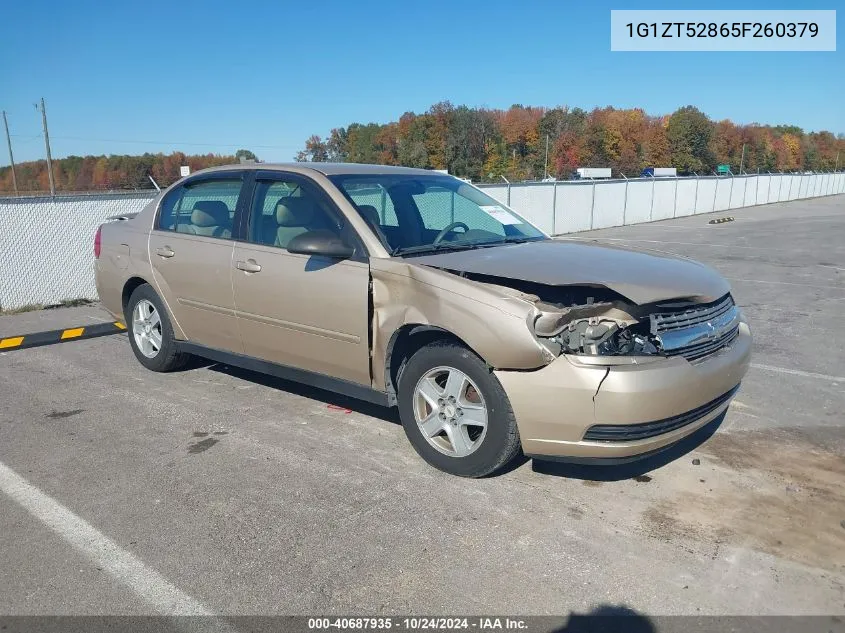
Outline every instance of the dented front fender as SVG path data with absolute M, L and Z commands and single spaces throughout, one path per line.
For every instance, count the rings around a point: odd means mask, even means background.
M 372 365 L 373 387 L 385 390 L 385 369 L 388 363 L 388 347 L 392 337 L 403 326 L 412 324 L 430 326 L 444 330 L 461 339 L 493 368 L 520 369 L 535 369 L 549 363 L 553 357 L 533 336 L 529 322 L 536 314 L 535 308 L 528 302 L 450 273 L 400 260 L 373 258 L 371 262 L 372 294 Z

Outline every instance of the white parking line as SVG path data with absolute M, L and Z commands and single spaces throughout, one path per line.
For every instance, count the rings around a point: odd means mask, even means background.
M 160 613 L 166 615 L 212 616 L 214 612 L 196 600 L 181 591 L 131 553 L 121 549 L 118 545 L 61 504 L 29 483 L 10 468 L 0 462 L 0 490 L 118 581 L 126 586 Z
M 824 374 L 799 370 L 778 367 L 762 364 L 752 363 L 750 367 L 754 368 L 779 373 L 787 374 L 832 381 L 835 382 L 845 382 L 845 377 Z

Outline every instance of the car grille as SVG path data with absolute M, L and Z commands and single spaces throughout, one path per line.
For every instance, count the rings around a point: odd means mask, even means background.
M 701 359 L 712 354 L 729 345 L 738 337 L 739 331 L 739 327 L 735 326 L 729 333 L 722 337 L 708 342 L 688 346 L 667 352 L 669 356 L 676 355 L 680 355 L 690 361 Z
M 663 353 L 669 356 L 681 356 L 691 361 L 701 359 L 712 354 L 729 345 L 736 339 L 739 333 L 739 312 L 729 294 L 717 301 L 709 304 L 689 306 L 666 312 L 655 313 L 651 315 L 651 332 L 660 341 Z
M 624 425 L 601 424 L 589 427 L 583 438 L 585 440 L 612 442 L 632 441 L 645 439 L 665 434 L 696 422 L 717 409 L 728 401 L 740 387 L 738 385 L 726 393 L 697 408 L 682 414 L 661 420 L 647 423 Z

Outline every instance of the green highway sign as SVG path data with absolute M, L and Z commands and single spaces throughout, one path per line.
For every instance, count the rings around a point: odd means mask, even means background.
M 730 172 L 730 165 L 727 164 L 717 165 L 717 173 L 720 174 L 726 174 Z

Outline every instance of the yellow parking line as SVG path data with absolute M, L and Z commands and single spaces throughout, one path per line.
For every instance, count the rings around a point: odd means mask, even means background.
M 0 339 L 0 349 L 15 347 L 19 346 L 23 342 L 24 338 L 23 336 L 18 336 L 20 337 L 15 337 Z
M 79 337 L 83 334 L 85 328 L 76 328 L 64 330 L 61 336 L 62 340 Z
M 127 326 L 120 322 L 114 322 L 114 325 L 118 328 L 122 330 L 125 330 Z

